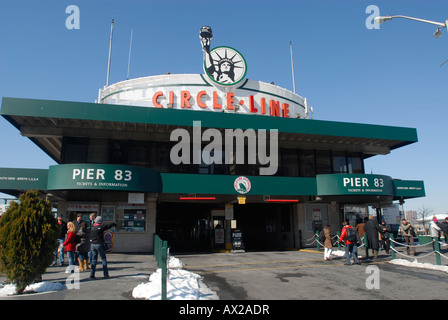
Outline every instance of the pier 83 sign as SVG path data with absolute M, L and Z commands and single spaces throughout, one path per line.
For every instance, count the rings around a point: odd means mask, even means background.
M 309 118 L 309 114 L 306 99 L 290 91 L 273 84 L 246 79 L 247 67 L 246 61 L 240 52 L 230 47 L 224 46 L 211 49 L 210 44 L 212 37 L 211 27 L 202 27 L 200 31 L 200 38 L 204 56 L 203 62 L 204 74 L 169 74 L 145 77 L 127 80 L 109 86 L 100 91 L 98 101 L 102 103 L 161 108 L 247 114 L 253 114 L 289 118 Z

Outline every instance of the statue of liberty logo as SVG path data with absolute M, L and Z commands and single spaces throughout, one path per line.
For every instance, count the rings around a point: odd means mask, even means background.
M 228 86 L 234 86 L 243 80 L 247 71 L 247 66 L 244 57 L 236 50 L 230 47 L 221 46 L 210 50 L 210 44 L 212 37 L 212 31 L 210 27 L 205 26 L 200 29 L 200 36 L 203 52 L 204 50 L 204 69 L 206 73 L 211 80 L 219 85 Z

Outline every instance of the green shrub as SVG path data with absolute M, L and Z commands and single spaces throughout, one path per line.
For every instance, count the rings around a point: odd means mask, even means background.
M 54 252 L 57 246 L 57 239 L 60 228 L 51 211 L 51 207 L 49 202 L 42 199 L 39 195 L 37 190 L 33 191 L 29 191 L 19 197 L 20 203 L 12 202 L 10 206 L 0 220 L 0 272 L 6 276 L 10 282 L 16 285 L 18 294 L 21 294 L 26 287 L 41 276 L 52 262 L 54 257 Z

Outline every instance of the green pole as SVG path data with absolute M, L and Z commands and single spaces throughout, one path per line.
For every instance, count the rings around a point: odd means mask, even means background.
M 393 235 L 394 234 L 390 234 L 390 238 L 391 254 L 392 260 L 396 259 L 396 254 L 394 248 L 395 250 L 395 245 L 393 241 L 394 240 Z
M 436 261 L 437 265 L 441 265 L 441 259 L 440 255 L 439 251 L 440 253 L 440 248 L 438 239 L 437 237 L 435 238 L 434 247 L 435 251 L 437 251 L 436 254 Z
M 338 241 L 338 250 L 341 251 L 340 235 L 340 231 L 337 231 Z
M 368 234 L 364 233 L 364 241 L 366 254 L 366 258 L 369 258 L 368 249 L 368 244 L 367 235 Z
M 154 234 L 154 255 L 156 259 L 157 263 L 157 267 L 159 264 L 159 239 L 160 239 L 157 234 Z
M 316 240 L 316 244 L 318 252 L 320 250 L 319 237 L 319 233 L 317 230 L 315 234 Z
M 166 241 L 163 241 L 164 245 L 161 249 L 161 300 L 167 300 L 167 252 L 168 250 Z

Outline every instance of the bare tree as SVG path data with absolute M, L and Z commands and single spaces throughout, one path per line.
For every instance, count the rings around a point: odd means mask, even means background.
M 429 208 L 426 208 L 424 205 L 423 207 L 418 209 L 417 212 L 417 217 L 419 217 L 423 226 L 424 232 L 425 230 L 425 236 L 427 233 L 426 222 L 430 220 L 430 216 L 433 215 L 433 209 Z

